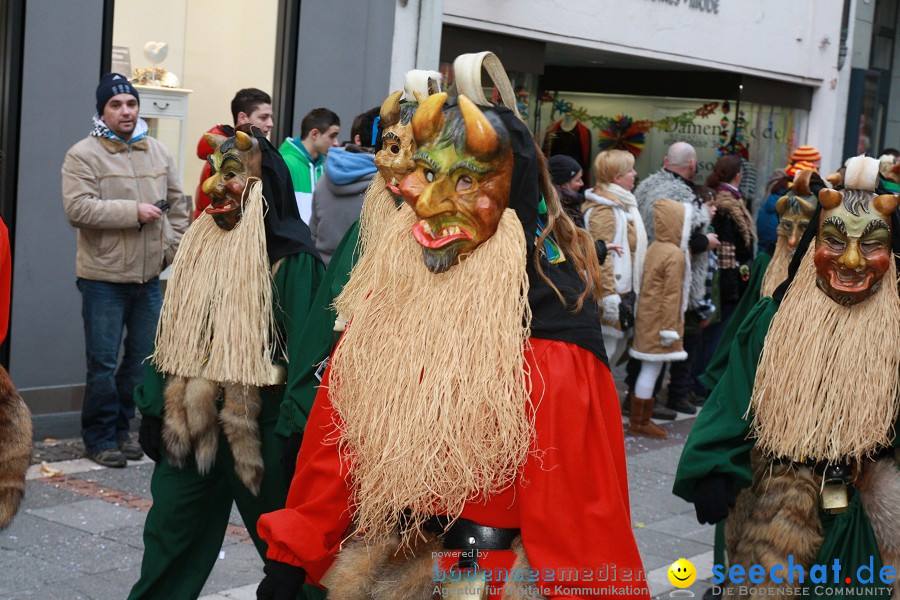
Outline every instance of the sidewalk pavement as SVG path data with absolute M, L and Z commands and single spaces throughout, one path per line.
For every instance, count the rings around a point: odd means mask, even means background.
M 35 464 L 29 471 L 24 501 L 12 525 L 0 533 L 0 600 L 34 599 L 39 600 L 123 600 L 139 576 L 142 551 L 142 528 L 151 500 L 149 486 L 153 463 L 147 459 L 130 463 L 126 469 L 107 469 L 83 458 L 83 449 L 79 440 L 37 442 L 35 446 Z M 698 525 L 691 505 L 672 495 L 671 490 L 675 470 L 684 440 L 695 418 L 684 418 L 664 424 L 671 436 L 665 441 L 626 437 L 632 521 L 653 598 L 667 598 L 673 589 L 665 572 L 681 556 L 693 562 L 698 572 L 697 581 L 689 588 L 698 599 L 709 586 L 712 566 L 713 527 Z M 218 561 L 203 591 L 201 600 L 255 600 L 255 589 L 262 576 L 262 564 L 235 509 Z

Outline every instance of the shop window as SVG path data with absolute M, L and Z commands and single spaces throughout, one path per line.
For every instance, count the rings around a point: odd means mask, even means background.
M 185 193 L 193 196 L 203 162 L 196 155 L 196 146 L 203 133 L 216 124 L 233 124 L 229 102 L 240 88 L 254 87 L 273 94 L 279 0 L 259 0 L 251 4 L 240 0 L 168 0 L 162 8 L 159 2 L 148 0 L 115 0 L 112 41 L 113 70 L 131 68 L 131 74 L 153 88 L 140 88 L 142 96 L 141 112 L 150 126 L 150 133 L 168 146 L 179 166 Z
M 543 91 L 540 104 L 540 131 L 544 140 L 544 148 L 553 151 L 552 137 L 555 130 L 564 129 L 569 121 L 577 121 L 588 131 L 590 140 L 588 166 L 600 150 L 608 148 L 626 149 L 636 156 L 635 167 L 639 179 L 643 179 L 660 168 L 667 149 L 673 142 L 684 141 L 693 145 L 697 152 L 698 167 L 694 182 L 703 182 L 711 171 L 721 151 L 743 147 L 757 174 L 757 185 L 746 193 L 757 201 L 763 197 L 765 182 L 774 171 L 786 167 L 791 148 L 806 141 L 808 112 L 802 109 L 745 102 L 739 104 L 733 99 L 693 99 L 554 91 Z

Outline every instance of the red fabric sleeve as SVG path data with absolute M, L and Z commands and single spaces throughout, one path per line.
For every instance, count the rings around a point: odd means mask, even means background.
M 532 339 L 532 397 L 535 404 L 536 453 L 527 463 L 517 490 L 520 512 L 522 539 L 531 567 L 538 571 L 548 598 L 594 598 L 601 593 L 566 594 L 574 589 L 628 588 L 625 593 L 607 591 L 606 595 L 649 598 L 646 578 L 631 525 L 623 430 L 617 393 L 609 369 L 590 352 L 569 343 Z M 559 581 L 563 572 L 579 571 L 578 581 Z
M 312 582 L 317 582 L 331 565 L 341 541 L 351 522 L 349 505 L 350 491 L 336 442 L 338 417 L 328 397 L 329 368 L 326 373 L 314 403 L 306 428 L 294 475 L 284 509 L 265 514 L 257 522 L 258 535 L 268 544 L 267 558 L 304 568 Z
M 4 222 L 0 218 L 0 344 L 7 338 L 9 320 L 11 291 L 11 278 L 12 264 L 9 235 L 8 230 Z

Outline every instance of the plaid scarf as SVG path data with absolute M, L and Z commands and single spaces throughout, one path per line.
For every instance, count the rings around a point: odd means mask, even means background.
M 90 137 L 99 137 L 117 140 L 127 144 L 130 144 L 140 140 L 146 138 L 149 130 L 147 123 L 142 119 L 139 118 L 132 136 L 129 140 L 125 140 L 113 133 L 96 113 L 93 117 L 93 127 L 90 133 Z

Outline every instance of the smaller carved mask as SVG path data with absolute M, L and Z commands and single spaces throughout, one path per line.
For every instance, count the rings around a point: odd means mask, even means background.
M 414 137 L 418 148 L 414 154 L 415 170 L 403 179 L 399 186 L 401 194 L 419 219 L 411 231 L 422 248 L 426 267 L 436 274 L 446 271 L 495 234 L 504 209 L 508 206 L 513 164 L 513 156 L 507 132 L 501 121 L 492 115 L 483 113 L 475 104 L 463 95 L 458 96 L 458 106 L 443 111 L 447 93 L 437 93 L 422 102 L 412 119 Z
M 898 197 L 891 194 L 879 195 L 863 190 L 847 190 L 839 191 L 824 188 L 818 195 L 823 209 L 816 240 L 814 259 L 817 272 L 817 285 L 834 301 L 844 306 L 850 306 L 861 302 L 877 291 L 892 259 L 891 244 L 890 215 L 897 207 Z
M 261 178 L 261 152 L 258 141 L 252 136 L 237 130 L 234 137 L 229 138 L 213 134 L 204 134 L 206 141 L 215 152 L 206 158 L 211 166 L 211 176 L 202 183 L 202 191 L 210 198 L 211 204 L 205 211 L 212 216 L 216 224 L 224 230 L 231 231 L 241 219 L 243 210 L 242 198 L 250 178 Z
M 776 203 L 775 210 L 779 217 L 779 221 L 776 232 L 778 236 L 785 239 L 792 254 L 793 253 L 807 227 L 812 216 L 815 211 L 816 201 L 813 195 L 803 196 L 792 192 L 780 198 Z
M 416 151 L 416 144 L 413 134 L 411 120 L 417 104 L 408 102 L 400 103 L 400 97 L 403 92 L 398 90 L 391 94 L 382 104 L 380 115 L 382 130 L 382 147 L 375 155 L 375 163 L 388 189 L 398 201 L 402 201 L 399 185 L 404 178 L 415 170 L 415 163 L 413 156 Z M 422 96 L 417 95 L 417 99 Z

